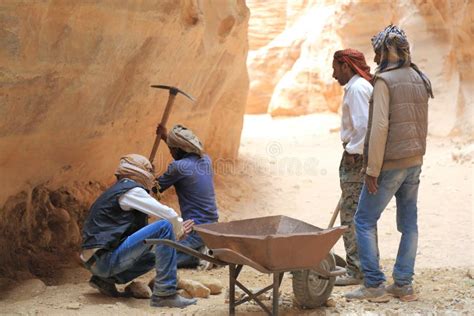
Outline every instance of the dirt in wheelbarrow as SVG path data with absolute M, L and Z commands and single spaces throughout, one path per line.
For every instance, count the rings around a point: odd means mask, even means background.
M 419 243 L 414 285 L 419 297 L 417 302 L 404 303 L 394 298 L 389 303 L 347 302 L 342 294 L 358 287 L 335 288 L 327 305 L 313 310 L 301 310 L 293 300 L 291 274 L 285 274 L 281 288 L 280 315 L 287 315 L 378 314 L 395 315 L 470 314 L 474 308 L 473 231 L 472 203 L 473 173 L 472 140 L 430 137 L 422 173 L 419 196 Z M 246 116 L 238 163 L 230 165 L 216 161 L 216 190 L 221 221 L 280 214 L 300 219 L 320 227 L 327 226 L 339 196 L 338 165 L 342 150 L 337 129 L 340 118 L 335 115 L 311 115 L 297 118 L 272 120 L 269 116 Z M 179 270 L 179 275 L 184 278 L 204 277 L 220 279 L 224 286 L 223 293 L 198 300 L 198 304 L 184 309 L 157 309 L 150 307 L 148 299 L 116 298 L 104 297 L 88 285 L 89 273 L 78 266 L 68 265 L 51 271 L 50 278 L 13 281 L 0 278 L 0 315 L 9 315 L 227 315 L 226 291 L 228 282 L 228 268 L 221 268 L 208 271 Z M 393 200 L 383 214 L 378 226 L 381 263 L 389 280 L 400 237 L 396 227 L 396 207 Z M 271 277 L 245 266 L 239 280 L 250 289 L 259 289 L 271 283 Z M 258 305 L 246 303 L 236 308 L 237 315 L 264 315 Z M 164 203 L 178 209 L 175 195 L 171 191 L 165 195 Z M 341 240 L 335 247 L 336 254 L 345 254 Z M 150 273 L 140 279 L 146 281 L 154 275 Z M 2 291 L 5 287 L 13 290 Z M 268 299 L 265 304 L 272 305 Z

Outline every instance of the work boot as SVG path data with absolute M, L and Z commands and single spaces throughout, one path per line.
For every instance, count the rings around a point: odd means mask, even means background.
M 199 259 L 199 264 L 197 268 L 200 271 L 207 271 L 216 268 L 220 267 L 220 266 L 203 259 Z M 202 246 L 204 247 L 201 247 L 200 252 L 205 255 L 211 256 L 209 252 L 209 250 L 206 246 Z
M 400 286 L 395 283 L 386 287 L 386 292 L 391 295 L 398 298 L 402 301 L 406 302 L 415 301 L 419 298 L 417 296 L 414 292 L 412 284 L 408 285 Z
M 103 278 L 93 275 L 89 281 L 89 285 L 94 288 L 98 290 L 99 290 L 99 292 L 107 296 L 113 297 L 117 297 L 121 294 L 117 291 L 114 280 L 108 279 Z
M 163 307 L 180 308 L 184 308 L 190 305 L 196 304 L 197 300 L 193 298 L 192 299 L 188 299 L 181 296 L 177 294 L 172 294 L 174 295 L 166 296 L 160 296 L 152 295 L 151 301 L 150 305 L 153 307 Z
M 359 278 L 358 278 L 347 273 L 345 274 L 340 276 L 336 276 L 335 285 L 336 286 L 343 286 L 354 285 L 358 285 L 363 283 L 363 279 Z
M 351 292 L 349 292 L 344 295 L 346 299 L 351 300 L 363 300 L 365 299 L 371 302 L 379 302 L 377 303 L 387 302 L 390 300 L 390 296 L 386 292 L 384 284 L 381 284 L 377 287 L 368 287 L 362 286 L 358 289 Z
M 197 269 L 199 271 L 207 271 L 212 269 L 218 266 L 208 261 L 204 260 L 200 260 Z

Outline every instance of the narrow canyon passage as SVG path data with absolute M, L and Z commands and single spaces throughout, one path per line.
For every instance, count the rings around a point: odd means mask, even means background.
M 239 159 L 236 163 L 215 160 L 216 167 L 221 169 L 216 178 L 217 197 L 222 221 L 278 214 L 283 214 L 303 220 L 320 227 L 326 226 L 339 196 L 339 188 L 337 170 L 341 152 L 337 127 L 339 123 L 339 116 L 331 114 L 322 114 L 272 120 L 268 115 L 246 116 Z M 465 274 L 472 262 L 472 218 L 469 211 L 472 198 L 472 161 L 463 161 L 462 142 L 443 138 L 430 138 L 420 189 L 420 243 L 415 281 L 422 292 L 420 302 L 403 306 L 396 300 L 376 308 L 381 311 L 397 310 L 401 313 L 454 310 L 461 312 L 472 309 L 472 280 Z M 132 313 L 145 316 L 155 312 L 149 305 L 148 300 L 106 298 L 87 285 L 89 273 L 76 262 L 65 267 L 49 267 L 49 273 L 43 273 L 42 281 L 33 279 L 14 284 L 2 278 L 2 285 L 17 288 L 3 293 L 2 310 L 7 313 L 16 312 L 36 311 L 39 315 Z M 286 274 L 282 287 L 282 311 L 290 316 L 308 312 L 312 315 L 323 315 L 325 311 L 353 313 L 373 311 L 373 305 L 346 302 L 341 296 L 347 289 L 335 288 L 333 292 L 336 307 L 303 312 L 292 303 L 291 277 Z M 399 234 L 396 230 L 395 219 L 395 206 L 393 202 L 383 215 L 379 225 L 379 242 L 384 270 L 389 276 L 398 243 Z M 226 315 L 225 291 L 208 299 L 200 299 L 198 305 L 187 308 L 186 313 Z M 220 279 L 226 289 L 228 276 L 226 267 L 206 272 L 191 270 L 179 270 L 179 276 L 186 278 L 201 276 Z M 253 288 L 258 288 L 268 284 L 271 278 L 247 267 L 243 271 L 243 280 Z M 245 303 L 238 311 L 248 314 L 260 315 L 259 306 Z M 177 204 L 174 193 L 166 194 L 163 202 L 172 206 Z M 343 255 L 344 249 L 340 240 L 334 251 Z M 149 273 L 140 280 L 146 281 L 154 275 Z
M 170 112 L 167 128 L 179 123 L 194 131 L 213 160 L 216 197 L 221 222 L 280 214 L 289 216 L 325 229 L 341 195 L 338 170 L 342 152 L 340 129 L 346 91 L 333 65 L 335 51 L 351 48 L 363 53 L 372 74 L 377 71 L 372 37 L 393 22 L 406 32 L 411 59 L 429 78 L 435 98 L 429 100 L 427 149 L 422 168 L 418 205 L 419 244 L 416 259 L 415 289 L 420 293 L 420 301 L 404 305 L 397 300 L 385 305 L 347 302 L 342 295 L 353 288 L 335 288 L 325 307 L 310 311 L 301 310 L 294 301 L 291 274 L 286 274 L 282 284 L 281 311 L 283 315 L 369 314 L 384 313 L 391 315 L 469 313 L 474 309 L 474 145 L 473 120 L 474 100 L 472 0 L 226 0 L 84 1 L 10 1 L 0 3 L 0 150 L 0 314 L 76 315 L 157 314 L 148 300 L 105 297 L 89 286 L 90 272 L 82 267 L 80 259 L 83 224 L 95 199 L 117 180 L 114 175 L 120 157 L 133 152 L 147 157 L 156 135 L 157 123 Z M 222 268 L 209 271 L 179 270 L 182 278 L 214 278 L 223 284 L 223 292 L 198 301 L 197 305 L 183 310 L 157 310 L 161 314 L 227 315 L 228 269 Z M 382 269 L 390 280 L 400 238 L 396 222 L 396 203 L 393 199 L 382 215 L 378 229 Z M 241 279 L 254 290 L 268 285 L 270 277 L 245 266 Z M 160 176 L 174 158 L 163 142 L 153 162 Z M 179 212 L 180 208 L 174 187 L 164 193 L 161 202 Z M 151 85 L 173 86 L 194 97 L 195 102 L 179 93 L 171 103 L 169 91 L 154 89 Z M 239 314 L 262 314 L 258 306 L 247 303 L 237 309 Z M 333 250 L 344 257 L 342 238 Z M 138 279 L 145 282 L 154 276 L 152 271 Z M 173 102 L 172 111 L 164 110 Z

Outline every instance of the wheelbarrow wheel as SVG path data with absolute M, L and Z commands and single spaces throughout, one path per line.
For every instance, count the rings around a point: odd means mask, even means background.
M 293 271 L 293 280 L 292 278 L 293 291 L 297 303 L 303 308 L 307 308 L 312 309 L 323 305 L 327 300 L 331 294 L 335 281 L 335 277 L 326 278 L 321 276 L 316 272 L 312 270 L 300 270 L 296 271 Z M 336 266 L 334 255 L 330 252 L 327 257 L 320 263 L 319 267 L 325 270 L 330 271 L 334 270 Z

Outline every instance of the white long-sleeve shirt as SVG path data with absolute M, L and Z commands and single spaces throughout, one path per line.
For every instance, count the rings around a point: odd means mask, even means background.
M 173 228 L 176 238 L 178 238 L 183 234 L 182 219 L 173 209 L 159 202 L 151 196 L 143 189 L 139 187 L 135 187 L 119 197 L 119 205 L 124 211 L 137 210 L 151 216 L 155 216 L 170 221 L 173 226 Z
M 342 107 L 341 128 L 341 140 L 343 143 L 347 143 L 345 150 L 350 154 L 363 154 L 364 141 L 367 130 L 368 118 L 369 102 L 373 89 L 372 85 L 365 79 L 356 74 L 349 81 L 344 88 L 344 94 Z

